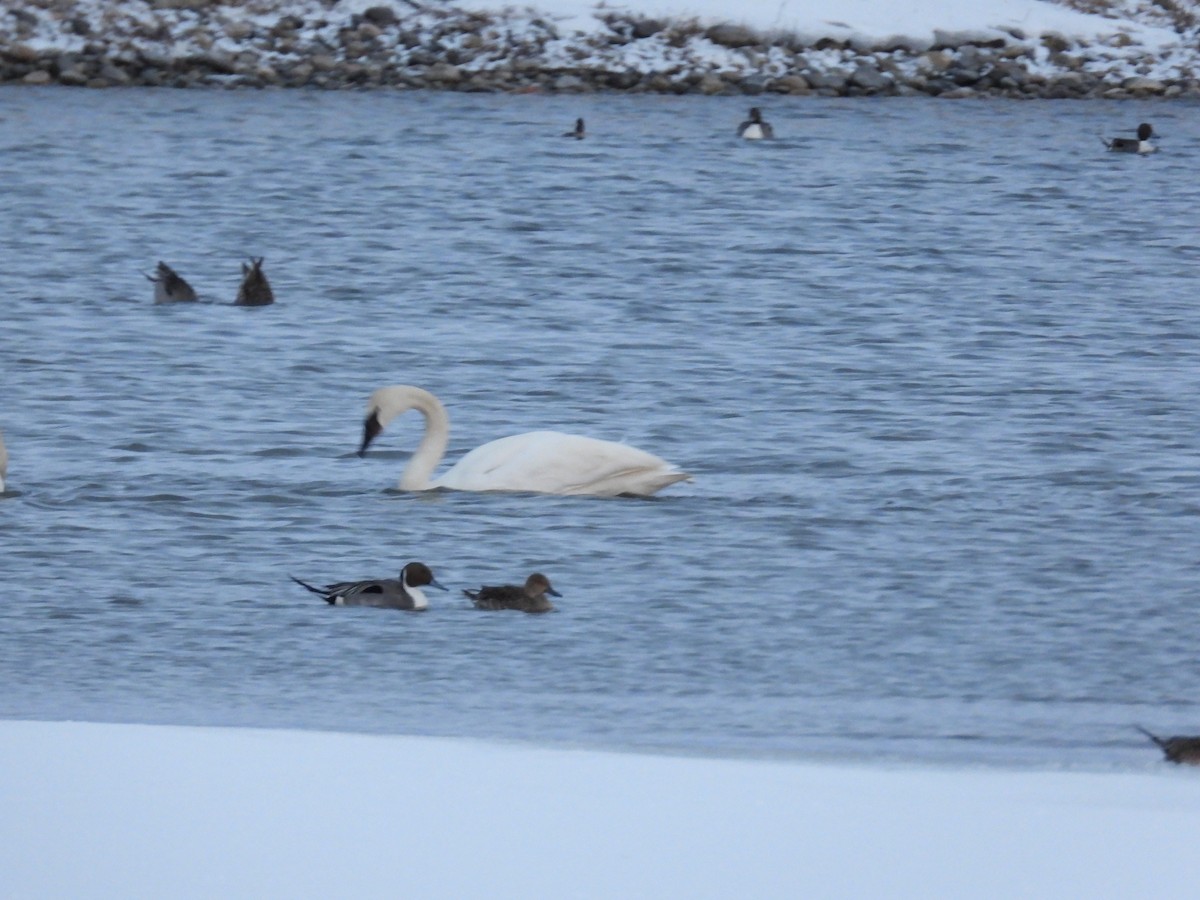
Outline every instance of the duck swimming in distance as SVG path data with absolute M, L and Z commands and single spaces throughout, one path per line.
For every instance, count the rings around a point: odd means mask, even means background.
M 530 432 L 494 440 L 469 452 L 439 478 L 431 477 L 448 448 L 449 420 L 444 406 L 433 394 L 415 386 L 399 385 L 379 389 L 369 397 L 359 456 L 364 456 L 369 445 L 394 418 L 415 409 L 425 418 L 425 429 L 421 441 L 401 475 L 398 488 L 407 491 L 422 491 L 437 488 L 476 492 L 493 491 L 530 492 L 563 495 L 617 496 L 622 494 L 647 496 L 690 476 L 657 456 L 626 444 L 552 431 Z
M 554 607 L 546 597 L 547 594 L 556 597 L 563 596 L 552 587 L 548 578 L 540 573 L 533 573 L 528 577 L 523 585 L 484 586 L 474 592 L 464 589 L 463 593 L 472 600 L 476 608 L 484 610 L 517 610 L 529 613 L 539 613 L 552 611 Z
M 444 591 L 448 590 L 435 579 L 431 570 L 423 563 L 414 561 L 407 563 L 401 571 L 399 579 L 384 579 L 337 583 L 318 588 L 290 575 L 291 579 L 311 592 L 320 596 L 330 605 L 343 606 L 360 606 L 420 611 L 428 608 L 428 601 L 421 587 L 430 586 Z
M 752 107 L 749 111 L 749 119 L 740 124 L 738 130 L 738 136 L 747 140 L 773 139 L 774 135 L 772 126 L 763 120 L 761 110 L 757 107 Z
M 197 295 L 188 282 L 180 276 L 169 266 L 163 262 L 159 261 L 154 275 L 144 276 L 155 285 L 154 302 L 158 304 L 177 302 L 193 302 L 197 300 Z
M 574 138 L 580 140 L 584 139 L 585 135 L 585 127 L 583 118 L 577 118 L 575 125 L 573 130 L 563 133 L 562 137 Z
M 1158 148 L 1149 141 L 1153 137 L 1159 137 L 1154 132 L 1152 126 L 1147 123 L 1141 123 L 1136 130 L 1137 139 L 1121 138 L 1115 138 L 1105 143 L 1110 151 L 1130 153 L 1145 154 L 1156 152 Z
M 1133 726 L 1153 741 L 1163 752 L 1166 760 L 1179 764 L 1200 765 L 1200 736 L 1174 736 L 1167 738 L 1158 737 L 1143 727 Z

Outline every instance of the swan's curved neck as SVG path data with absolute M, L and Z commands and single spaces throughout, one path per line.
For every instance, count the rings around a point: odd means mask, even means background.
M 421 441 L 401 475 L 399 486 L 402 490 L 422 490 L 434 486 L 431 482 L 432 475 L 445 453 L 448 445 L 449 421 L 445 408 L 433 394 L 416 387 L 400 387 L 380 392 L 377 406 L 380 425 L 385 426 L 395 417 L 409 410 L 415 409 L 421 413 L 425 421 L 425 428 Z

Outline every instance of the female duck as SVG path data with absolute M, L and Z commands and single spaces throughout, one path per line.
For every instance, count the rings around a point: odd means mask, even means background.
M 262 269 L 264 258 L 251 258 L 250 264 L 242 263 L 242 269 L 243 279 L 234 305 L 252 306 L 271 305 L 274 301 L 273 291 Z
M 738 136 L 744 139 L 751 140 L 772 139 L 774 135 L 772 126 L 762 119 L 761 109 L 754 107 L 749 110 L 749 119 L 739 125 Z
M 362 442 L 358 454 L 363 457 L 370 443 L 396 417 L 414 408 L 425 418 L 425 430 L 421 441 L 402 474 L 398 485 L 401 490 L 418 491 L 439 488 L 468 491 L 518 491 L 565 495 L 615 496 L 625 494 L 646 496 L 691 476 L 653 454 L 619 443 L 552 431 L 530 432 L 496 440 L 472 450 L 440 478 L 431 477 L 448 448 L 449 422 L 445 407 L 434 395 L 416 386 L 400 385 L 378 389 L 369 398 Z
M 1163 751 L 1165 759 L 1176 764 L 1183 764 L 1200 765 L 1200 737 L 1192 736 L 1175 736 L 1164 738 L 1157 736 L 1141 726 L 1134 727 L 1149 738 Z
M 483 586 L 476 593 L 465 589 L 463 593 L 472 600 L 476 608 L 486 610 L 517 610 L 529 613 L 539 613 L 552 611 L 554 607 L 545 595 L 561 597 L 560 593 L 553 588 L 548 578 L 540 573 L 533 573 L 527 579 L 524 585 Z
M 1137 139 L 1121 138 L 1116 138 L 1106 143 L 1109 151 L 1145 154 L 1156 152 L 1157 147 L 1149 142 L 1151 138 L 1156 136 L 1151 125 L 1147 123 L 1142 123 L 1137 127 Z
M 361 606 L 407 610 L 425 610 L 428 606 L 428 601 L 421 587 L 430 586 L 443 590 L 448 590 L 435 579 L 430 569 L 423 563 L 414 561 L 407 563 L 401 571 L 399 579 L 384 579 L 330 584 L 320 589 L 289 575 L 293 581 L 310 591 L 322 597 L 329 605 L 346 606 Z

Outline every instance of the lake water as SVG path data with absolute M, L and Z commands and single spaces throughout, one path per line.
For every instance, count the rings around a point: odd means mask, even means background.
M 1157 766 L 1158 755 L 1131 723 L 1169 732 L 1200 730 L 1200 321 L 1196 106 L 1187 103 L 997 102 L 759 98 L 781 140 L 755 145 L 731 137 L 751 101 L 742 98 L 28 89 L 0 89 L 0 211 L 4 313 L 0 331 L 0 423 L 10 450 L 9 494 L 0 499 L 0 717 L 270 726 L 465 736 L 700 753 L 1041 765 Z M 650 500 L 455 493 L 405 494 L 392 489 L 421 431 L 415 413 L 395 421 L 364 460 L 355 456 L 368 393 L 387 383 L 417 383 L 441 397 L 452 416 L 450 459 L 500 436 L 549 427 L 635 443 L 695 475 Z M 410 559 L 424 560 L 450 589 L 424 614 L 328 607 L 292 583 L 392 576 Z M 474 612 L 459 589 L 518 580 L 544 570 L 564 596 L 551 616 Z M 145 273 L 163 259 L 212 302 L 156 308 Z M 278 301 L 270 308 L 234 308 L 241 260 L 262 255 Z M 1144 119 L 1164 134 L 1162 153 L 1144 158 L 1105 153 L 1099 136 L 1126 133 Z M 560 139 L 579 114 L 589 123 L 585 142 Z

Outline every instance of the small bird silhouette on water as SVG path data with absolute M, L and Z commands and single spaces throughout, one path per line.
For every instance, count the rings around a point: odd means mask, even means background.
M 1156 152 L 1157 148 L 1149 141 L 1153 137 L 1159 137 L 1153 130 L 1152 126 L 1147 123 L 1141 123 L 1136 130 L 1136 139 L 1118 137 L 1105 142 L 1108 150 L 1116 152 L 1143 154 Z
M 1166 760 L 1179 764 L 1200 765 L 1200 736 L 1173 736 L 1165 739 L 1157 736 L 1139 725 L 1133 726 L 1153 741 L 1163 752 Z
M 763 120 L 760 108 L 752 107 L 749 111 L 749 118 L 740 124 L 738 130 L 738 136 L 744 139 L 751 140 L 772 139 L 774 136 L 773 127 Z
M 197 295 L 188 282 L 180 276 L 166 263 L 159 261 L 154 275 L 145 275 L 155 286 L 154 300 L 155 304 L 177 302 L 193 302 L 197 300 Z
M 585 138 L 585 126 L 583 118 L 577 118 L 575 125 L 573 130 L 563 133 L 563 137 L 573 138 L 581 140 Z
M 273 292 L 267 279 L 262 270 L 263 258 L 251 258 L 250 264 L 242 263 L 243 279 L 234 305 L 253 306 L 269 305 L 274 302 Z

